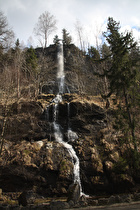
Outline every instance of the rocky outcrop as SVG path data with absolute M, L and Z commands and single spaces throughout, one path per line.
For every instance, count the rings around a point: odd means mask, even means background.
M 65 45 L 63 46 L 64 56 L 64 63 L 65 77 L 64 92 L 67 93 L 88 94 L 93 95 L 99 94 L 98 82 L 98 78 L 93 73 L 96 67 L 94 66 L 93 61 L 91 63 L 91 58 L 80 50 L 73 44 L 69 44 L 71 45 Z M 59 47 L 56 45 L 50 45 L 49 47 L 42 49 L 44 48 L 37 48 L 35 51 L 40 64 L 40 70 L 41 68 L 40 75 L 40 92 L 47 94 L 57 94 L 58 92 L 58 84 L 56 79 L 57 69 L 57 52 L 59 51 Z
M 10 104 L 7 106 L 8 114 L 4 136 L 4 141 L 2 155 L 0 158 L 0 187 L 5 191 L 16 191 L 33 190 L 36 192 L 49 196 L 58 195 L 58 196 L 67 195 L 69 186 L 73 183 L 73 164 L 70 156 L 68 152 L 61 143 L 56 142 L 54 138 L 52 122 L 53 122 L 53 113 L 54 109 L 53 94 L 41 95 L 37 101 L 21 101 Z M 59 104 L 58 108 L 59 110 L 59 121 L 65 141 L 68 141 L 73 146 L 80 161 L 80 174 L 83 191 L 87 194 L 98 194 L 122 192 L 130 191 L 136 188 L 139 178 L 137 173 L 137 180 L 130 171 L 129 165 L 123 160 L 121 154 L 125 152 L 127 148 L 123 147 L 120 147 L 119 138 L 121 134 L 112 129 L 109 121 L 109 117 L 101 106 L 101 101 L 95 97 L 90 97 L 79 96 L 75 94 L 63 94 L 63 102 Z M 5 109 L 1 103 L 0 118 L 0 129 L 2 130 Z M 76 138 L 70 140 L 67 133 L 68 127 L 76 134 Z
M 5 139 L 12 141 L 17 141 L 23 139 L 29 140 L 34 139 L 38 140 L 44 138 L 45 136 L 45 134 L 43 130 L 39 124 L 39 119 L 42 114 L 44 110 L 41 104 L 37 102 L 33 101 L 30 101 L 30 102 L 22 100 L 23 101 L 16 102 L 12 104 L 9 104 L 6 110 L 5 111 L 5 106 L 1 106 L 1 108 L 0 115 L 1 113 L 0 122 L 0 126 L 2 130 L 3 123 L 3 119 L 6 113 L 6 126 L 4 135 Z
M 70 158 L 68 153 L 63 146 L 55 142 L 50 142 L 46 139 L 41 141 L 31 142 L 23 141 L 19 143 L 13 145 L 9 145 L 8 149 L 5 149 L 5 145 L 9 144 L 6 141 L 4 145 L 3 158 L 1 161 L 1 168 L 0 166 L 1 175 L 0 173 L 1 186 L 4 191 L 18 191 L 30 189 L 34 188 L 37 192 L 46 194 L 51 196 L 54 194 L 62 194 L 60 195 L 66 194 L 67 188 L 72 181 L 73 171 L 73 166 Z

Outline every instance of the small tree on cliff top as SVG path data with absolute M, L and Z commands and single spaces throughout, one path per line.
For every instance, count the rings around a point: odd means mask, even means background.
M 55 35 L 54 40 L 53 38 L 53 42 L 55 45 L 59 45 L 60 44 L 60 40 L 58 36 L 59 35 Z
M 47 41 L 50 34 L 56 30 L 56 22 L 57 22 L 54 16 L 50 14 L 51 13 L 45 11 L 42 15 L 39 16 L 38 21 L 34 29 L 34 31 L 35 35 L 39 37 L 39 40 L 42 46 L 47 47 Z
M 72 41 L 72 38 L 69 34 L 66 29 L 63 29 L 62 31 L 63 37 L 63 41 L 62 39 L 63 45 L 70 45 Z

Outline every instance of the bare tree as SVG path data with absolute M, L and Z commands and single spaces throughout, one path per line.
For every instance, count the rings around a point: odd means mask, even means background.
M 27 46 L 30 47 L 34 45 L 34 41 L 32 37 L 33 36 L 30 36 L 27 41 Z
M 2 45 L 2 47 L 7 48 L 13 43 L 14 39 L 14 33 L 13 31 L 9 26 L 6 16 L 5 17 L 2 11 L 0 11 L 0 45 Z
M 96 47 L 98 51 L 99 49 L 99 39 L 102 33 L 102 28 L 103 24 L 98 24 L 96 21 L 95 24 L 95 30 L 94 34 L 96 43 Z
M 42 46 L 46 47 L 47 46 L 47 42 L 49 35 L 57 29 L 56 26 L 56 22 L 57 22 L 54 16 L 50 14 L 51 13 L 45 11 L 42 15 L 39 16 L 37 24 L 35 26 L 34 30 L 34 34 L 39 37 L 39 40 Z
M 2 111 L 1 122 L 2 122 L 0 136 L 0 157 L 2 152 L 5 139 L 4 136 L 6 131 L 6 127 L 9 113 L 10 113 L 10 108 L 9 110 L 8 104 L 12 101 L 12 97 L 11 97 L 13 93 L 14 89 L 13 82 L 13 72 L 11 70 L 11 66 L 6 62 L 4 62 L 3 65 L 3 70 L 1 74 L 0 75 L 0 82 L 1 80 L 0 87 L 0 103 Z M 7 56 L 8 58 L 8 55 Z
M 83 28 L 79 20 L 77 20 L 75 24 L 75 29 L 77 33 L 79 42 L 80 42 L 80 46 L 81 50 L 84 50 L 84 46 L 83 35 Z

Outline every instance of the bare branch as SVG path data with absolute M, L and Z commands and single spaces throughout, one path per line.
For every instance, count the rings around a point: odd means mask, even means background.
M 47 46 L 47 42 L 49 35 L 57 29 L 56 24 L 57 21 L 56 21 L 55 17 L 48 12 L 45 11 L 42 15 L 39 16 L 37 24 L 35 25 L 34 32 L 35 35 L 42 38 L 43 39 L 45 44 L 44 45 L 45 48 Z M 43 43 L 43 41 L 40 42 Z
M 2 11 L 0 11 L 0 46 L 1 44 L 4 48 L 8 48 L 13 43 L 14 39 L 14 34 L 13 30 L 9 27 L 8 22 L 6 16 L 5 17 Z

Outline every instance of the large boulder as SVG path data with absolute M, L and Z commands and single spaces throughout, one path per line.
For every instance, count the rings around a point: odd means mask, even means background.
M 79 183 L 74 183 L 70 185 L 68 191 L 68 197 L 67 201 L 70 202 L 68 201 L 73 201 L 74 204 L 78 203 L 78 202 L 80 198 L 80 188 Z

